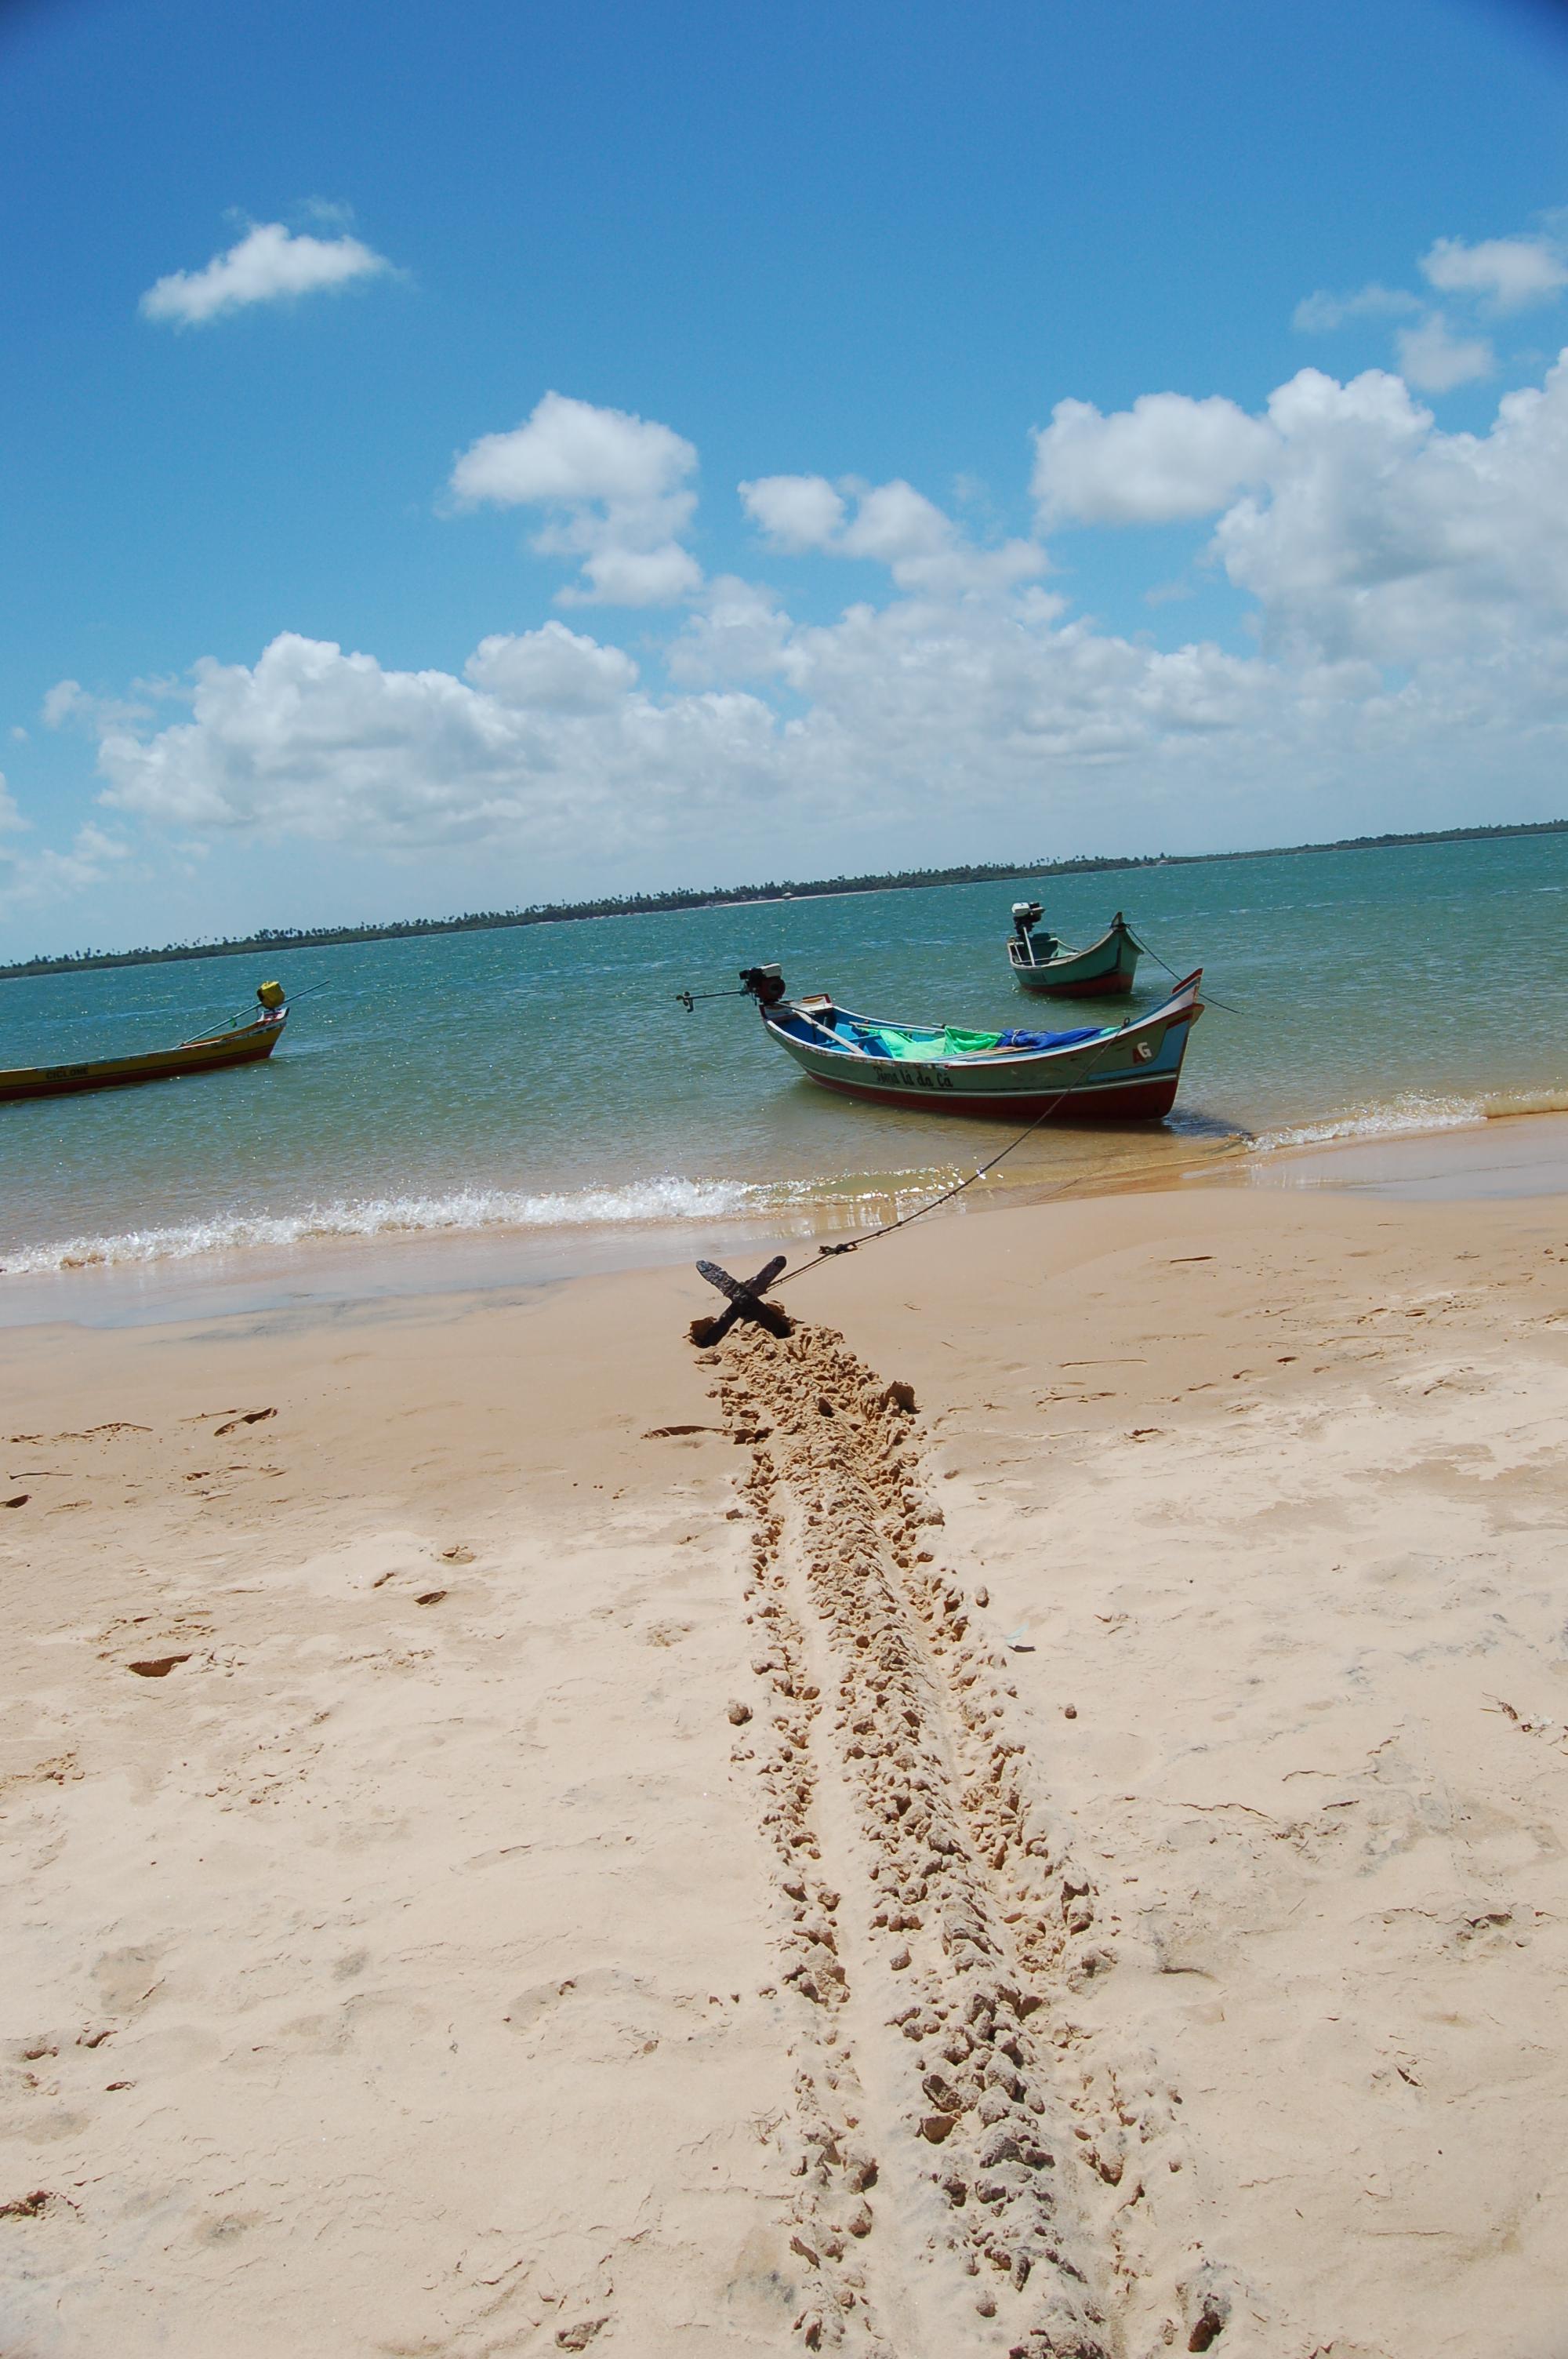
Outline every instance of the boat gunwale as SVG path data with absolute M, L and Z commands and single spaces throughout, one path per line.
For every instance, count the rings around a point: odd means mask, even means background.
M 1099 938 L 1079 950 L 1060 949 L 1057 955 L 1049 960 L 1022 959 L 1017 955 L 1021 939 L 1015 934 L 1009 937 L 1007 945 L 1011 963 L 1019 973 L 1044 974 L 1055 969 L 1077 964 L 1114 943 L 1119 947 L 1122 937 L 1131 943 L 1138 957 L 1145 954 L 1145 948 L 1124 918 L 1119 914 Z M 1032 952 L 1033 938 L 1026 938 Z
M 777 1021 L 780 1007 L 762 1009 L 764 1026 L 780 1041 L 821 1056 L 859 1057 L 874 1065 L 889 1062 L 928 1065 L 957 1072 L 1005 1070 L 1087 1053 L 1107 1039 L 1133 1037 L 1153 1024 L 1192 1020 L 1201 1008 L 1197 997 L 1203 973 L 1201 967 L 1181 980 L 1161 1006 L 1117 1025 L 1088 1028 L 1087 1038 L 1044 1049 L 976 1051 L 925 1059 L 897 1060 L 875 1058 L 850 1042 L 822 1045 L 799 1040 Z M 837 1015 L 873 1027 L 893 1022 L 860 1014 L 829 1000 Z M 939 1032 L 948 1027 L 894 1023 L 893 1028 L 909 1033 Z M 795 1003 L 781 1003 L 794 1012 Z M 827 1027 L 816 1027 L 826 1037 Z

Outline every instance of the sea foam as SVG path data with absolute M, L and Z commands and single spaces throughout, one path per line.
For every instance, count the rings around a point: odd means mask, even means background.
M 90 1267 L 156 1263 L 256 1247 L 286 1247 L 309 1239 L 363 1238 L 406 1234 L 659 1223 L 739 1216 L 762 1210 L 775 1192 L 754 1183 L 666 1176 L 608 1188 L 543 1193 L 471 1189 L 441 1195 L 341 1200 L 313 1205 L 296 1214 L 226 1213 L 197 1221 L 21 1246 L 5 1255 L 0 1272 L 15 1276 Z
M 1568 1112 L 1568 1090 L 1546 1089 L 1490 1093 L 1475 1096 L 1441 1097 L 1407 1093 L 1379 1106 L 1347 1110 L 1344 1114 L 1260 1134 L 1251 1143 L 1252 1152 L 1319 1145 L 1337 1141 L 1416 1136 L 1528 1115 Z

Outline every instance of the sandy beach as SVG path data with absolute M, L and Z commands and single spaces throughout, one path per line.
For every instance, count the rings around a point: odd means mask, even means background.
M 1568 2066 L 1560 2034 L 1568 1909 L 1568 1649 L 1559 1559 L 1568 1496 L 1568 1202 L 1546 1196 L 1432 1202 L 1320 1190 L 1200 1187 L 943 1218 L 828 1265 L 785 1291 L 796 1332 L 695 1350 L 686 1327 L 718 1299 L 685 1267 L 94 1328 L 67 1321 L 0 1330 L 8 1669 L 0 1782 L 5 1848 L 0 2345 L 10 2359 L 462 2359 L 585 2350 L 645 2359 L 839 2350 L 892 2359 L 1206 2351 L 1281 2359 L 1556 2359 L 1568 2332 Z

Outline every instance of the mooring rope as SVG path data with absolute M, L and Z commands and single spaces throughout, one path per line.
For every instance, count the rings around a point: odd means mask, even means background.
M 1140 936 L 1134 937 L 1141 952 L 1152 959 L 1176 983 L 1186 980 Z M 1217 999 L 1210 993 L 1205 993 L 1205 1004 L 1246 1017 L 1247 1012 Z
M 1010 1155 L 1054 1114 L 1065 1098 L 1073 1094 L 1076 1084 L 1065 1087 L 1018 1135 L 967 1178 L 892 1222 L 884 1223 L 860 1236 L 821 1246 L 814 1258 L 774 1280 L 771 1292 L 828 1260 L 851 1253 L 864 1245 L 898 1231 L 958 1196 Z M 1110 1035 L 1090 1060 L 1089 1071 L 1120 1038 L 1120 1029 Z M 1046 1193 L 1052 1197 L 1076 1184 L 1080 1175 L 1072 1175 Z

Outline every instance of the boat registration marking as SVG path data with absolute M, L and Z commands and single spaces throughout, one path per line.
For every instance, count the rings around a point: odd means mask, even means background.
M 901 1064 L 892 1060 L 868 1060 L 877 1066 L 876 1079 L 879 1084 L 885 1079 L 892 1079 L 899 1086 L 908 1089 L 942 1090 L 951 1091 L 955 1085 L 951 1075 L 938 1067 Z

